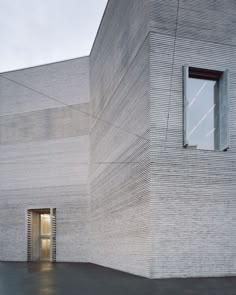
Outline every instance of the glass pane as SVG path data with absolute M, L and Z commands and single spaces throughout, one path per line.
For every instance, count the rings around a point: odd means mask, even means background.
M 41 242 L 41 260 L 50 260 L 50 239 L 43 239 L 42 237 Z
M 50 235 L 50 215 L 48 214 L 41 214 L 41 235 Z
M 188 146 L 189 148 L 204 149 L 211 150 L 218 149 L 218 118 L 219 112 L 218 91 L 218 82 L 216 81 L 200 79 L 190 78 L 189 77 L 187 85 L 187 107 L 186 111 L 187 117 L 187 122 L 186 126 Z

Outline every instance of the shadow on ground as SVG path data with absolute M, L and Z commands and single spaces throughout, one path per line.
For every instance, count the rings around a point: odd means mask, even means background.
M 187 294 L 196 295 L 236 295 L 236 277 L 224 278 L 179 279 L 157 280 L 151 280 L 90 264 L 70 263 L 58 263 L 54 264 L 46 263 L 22 263 L 0 262 L 0 294 L 3 295 L 108 295 L 142 295 L 153 295 L 183 295 Z

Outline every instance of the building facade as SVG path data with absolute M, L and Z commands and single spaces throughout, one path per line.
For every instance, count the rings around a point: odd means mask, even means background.
M 95 41 L 90 56 L 37 67 L 0 74 L 0 261 L 24 261 L 48 258 L 58 261 L 89 262 L 151 278 L 218 276 L 236 275 L 236 125 L 234 115 L 236 111 L 236 18 L 236 2 L 232 0 L 127 0 L 109 0 Z M 49 218 L 51 232 L 44 223 L 44 219 Z

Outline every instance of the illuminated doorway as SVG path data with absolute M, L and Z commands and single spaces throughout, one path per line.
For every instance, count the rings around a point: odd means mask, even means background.
M 27 212 L 27 251 L 28 261 L 47 261 L 56 262 L 56 209 L 29 209 Z
M 50 248 L 51 230 L 50 232 L 51 225 L 50 214 L 42 213 L 39 218 L 40 218 L 40 225 L 39 244 L 39 254 L 40 260 L 43 260 L 50 261 Z

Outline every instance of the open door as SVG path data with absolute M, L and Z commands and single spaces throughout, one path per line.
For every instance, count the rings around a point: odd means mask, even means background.
M 56 262 L 56 208 L 47 209 L 29 209 L 27 213 L 28 218 L 27 223 L 28 243 L 27 247 L 28 253 L 28 261 L 47 261 Z

